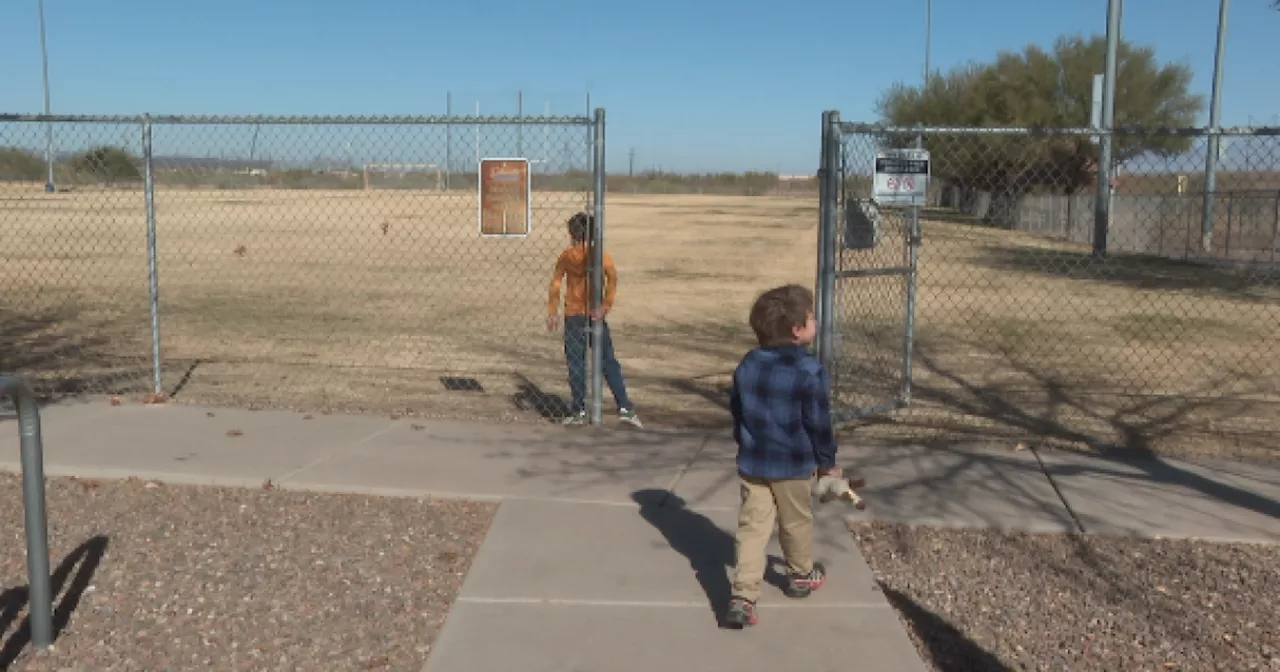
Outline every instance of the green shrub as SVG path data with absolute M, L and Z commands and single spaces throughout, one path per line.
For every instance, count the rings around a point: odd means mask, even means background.
M 47 170 L 44 161 L 33 153 L 21 149 L 5 147 L 0 147 L 0 181 L 40 181 L 45 179 Z
M 69 167 L 82 179 L 110 184 L 141 181 L 142 177 L 137 161 L 121 148 L 106 146 L 100 146 L 91 149 L 73 158 L 69 163 Z

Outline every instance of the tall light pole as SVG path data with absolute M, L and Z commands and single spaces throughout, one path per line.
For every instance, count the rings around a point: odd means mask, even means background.
M 1218 24 L 1209 116 L 1209 132 L 1206 155 L 1206 167 L 1204 177 L 1202 212 L 1202 250 L 1209 253 L 1212 247 L 1215 218 L 1216 173 L 1220 146 L 1220 116 L 1224 55 L 1230 0 L 1220 0 Z
M 929 96 L 929 87 L 931 79 L 931 33 L 932 11 L 932 0 L 926 0 L 926 16 L 925 55 L 923 84 L 921 95 L 922 100 L 927 100 Z M 916 149 L 923 149 L 923 133 L 917 133 L 916 138 Z
M 51 115 L 50 90 L 49 80 L 46 35 L 44 9 L 44 0 L 38 0 L 42 61 L 44 98 L 44 112 L 46 116 Z M 45 190 L 47 194 L 55 191 L 53 141 L 52 120 L 46 120 L 46 158 L 48 174 Z
M 1095 199 L 1095 211 L 1093 251 L 1094 259 L 1104 259 L 1107 255 L 1112 193 L 1114 129 L 1116 98 L 1116 82 L 1118 67 L 1118 53 L 1122 23 L 1123 0 L 1109 0 L 1104 65 L 1101 119 L 1102 125 L 1100 156 L 1097 167 L 1097 195 Z
M 924 68 L 926 93 L 931 77 L 931 38 L 932 0 L 927 0 L 926 15 L 925 61 Z

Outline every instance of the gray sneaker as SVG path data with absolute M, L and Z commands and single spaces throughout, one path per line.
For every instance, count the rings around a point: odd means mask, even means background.
M 618 415 L 620 421 L 630 424 L 637 428 L 643 428 L 643 425 L 640 420 L 634 409 L 620 409 Z

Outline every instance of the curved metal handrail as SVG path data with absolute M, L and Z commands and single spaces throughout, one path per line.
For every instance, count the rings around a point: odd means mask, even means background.
M 0 394 L 12 399 L 18 414 L 20 431 L 22 475 L 29 583 L 28 597 L 31 640 L 35 648 L 42 649 L 51 646 L 53 637 L 52 618 L 52 602 L 42 438 L 39 410 L 30 387 L 18 377 L 0 376 Z

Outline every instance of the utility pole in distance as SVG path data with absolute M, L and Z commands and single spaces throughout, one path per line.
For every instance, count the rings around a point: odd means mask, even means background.
M 47 117 L 51 114 L 50 92 L 45 24 L 44 4 L 43 0 L 38 0 L 38 4 L 42 66 L 44 101 L 44 112 Z M 56 189 L 54 177 L 54 158 L 52 121 L 46 120 L 46 153 L 47 173 L 46 193 L 54 193 Z
M 629 154 L 629 177 L 634 177 L 634 173 L 635 161 L 636 152 L 634 148 L 631 148 Z

